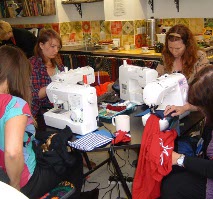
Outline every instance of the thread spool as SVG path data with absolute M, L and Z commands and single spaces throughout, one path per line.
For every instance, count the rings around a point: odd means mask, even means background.
M 83 75 L 83 82 L 84 84 L 88 84 L 87 77 L 87 75 Z

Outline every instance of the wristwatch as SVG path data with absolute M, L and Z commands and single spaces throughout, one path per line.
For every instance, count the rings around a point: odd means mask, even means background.
M 183 165 L 185 156 L 184 154 L 181 154 L 179 158 L 177 160 L 177 165 L 183 167 L 184 167 L 184 163 Z

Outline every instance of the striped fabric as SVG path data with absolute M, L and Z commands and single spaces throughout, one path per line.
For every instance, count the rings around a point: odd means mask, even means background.
M 98 134 L 94 133 L 90 133 L 78 139 L 73 142 L 68 141 L 68 143 L 70 146 L 79 150 L 86 151 L 90 151 L 94 149 L 104 145 L 110 143 L 113 138 L 111 138 Z

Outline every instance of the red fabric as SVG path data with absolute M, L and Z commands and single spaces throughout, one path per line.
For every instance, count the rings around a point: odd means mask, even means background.
M 107 82 L 112 82 L 108 73 L 109 72 L 103 71 L 98 71 L 100 72 L 95 72 L 95 82 L 92 84 L 90 85 L 95 86 L 106 83 Z
M 112 140 L 112 144 L 116 144 L 121 142 L 125 143 L 123 142 L 127 142 L 131 141 L 131 137 L 129 133 L 128 135 L 128 132 L 125 132 L 120 130 L 118 131 L 117 131 L 115 135 L 116 135 L 115 139 Z
M 96 92 L 97 96 L 101 96 L 102 95 L 108 91 L 108 85 L 113 82 L 104 82 L 106 83 L 95 86 L 96 90 Z
M 14 45 L 16 45 L 16 41 L 14 37 L 11 37 L 11 41 L 12 41 Z
M 126 108 L 126 106 L 115 106 L 108 104 L 106 107 L 106 109 L 115 111 L 119 112 L 125 110 Z
M 168 174 L 172 169 L 172 158 L 171 154 L 173 150 L 174 146 L 174 141 L 177 136 L 177 132 L 175 130 L 171 130 L 163 132 L 160 132 L 159 127 L 159 119 L 156 115 L 151 115 L 147 121 L 143 134 L 141 144 L 140 152 L 136 171 L 133 183 L 133 189 L 132 191 L 133 195 L 133 199 L 155 199 L 160 197 L 160 187 L 162 178 Z M 168 149 L 163 149 L 162 145 Z M 160 164 L 163 159 L 163 165 Z

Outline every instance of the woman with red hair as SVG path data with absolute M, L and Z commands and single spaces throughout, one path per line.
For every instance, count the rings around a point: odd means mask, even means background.
M 163 57 L 163 65 L 158 65 L 157 70 L 160 76 L 166 73 L 171 74 L 169 73 L 178 72 L 183 73 L 186 77 L 189 83 L 190 82 L 191 82 L 194 77 L 195 74 L 204 66 L 208 65 L 209 61 L 206 56 L 205 52 L 201 50 L 199 50 L 195 39 L 192 32 L 191 31 L 187 26 L 180 24 L 178 24 L 169 29 L 169 30 L 166 35 L 165 45 L 162 53 Z

